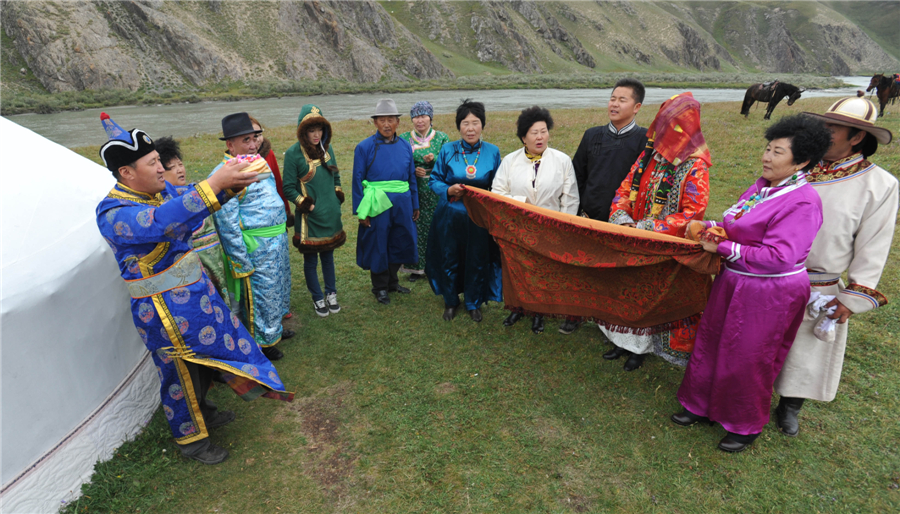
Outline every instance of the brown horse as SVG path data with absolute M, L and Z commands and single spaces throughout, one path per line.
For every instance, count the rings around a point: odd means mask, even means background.
M 880 112 L 879 116 L 884 116 L 884 112 L 885 106 L 889 103 L 893 104 L 894 100 L 900 96 L 900 85 L 894 82 L 893 78 L 882 74 L 874 74 L 865 92 L 869 92 L 873 89 L 876 89 L 876 95 L 880 104 Z
M 788 97 L 787 105 L 790 106 L 798 99 L 805 90 L 793 85 L 787 83 L 779 82 L 769 87 L 764 87 L 763 84 L 753 84 L 747 89 L 741 110 L 741 114 L 748 118 L 750 108 L 756 101 L 769 102 L 763 119 L 768 120 L 776 106 L 786 97 Z

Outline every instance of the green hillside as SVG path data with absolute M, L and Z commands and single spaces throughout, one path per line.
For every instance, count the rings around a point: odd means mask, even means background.
M 868 1 L 864 2 L 856 1 L 827 1 L 823 3 L 848 18 L 859 26 L 888 53 L 896 58 L 900 59 L 900 2 L 893 0 L 888 1 Z

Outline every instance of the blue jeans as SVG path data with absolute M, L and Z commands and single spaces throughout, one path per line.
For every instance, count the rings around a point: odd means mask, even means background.
M 314 301 L 319 301 L 325 299 L 318 279 L 317 269 L 319 258 L 321 255 L 322 269 L 322 273 L 325 284 L 325 294 L 336 293 L 336 284 L 333 250 L 319 253 L 304 253 L 304 274 L 307 287 Z

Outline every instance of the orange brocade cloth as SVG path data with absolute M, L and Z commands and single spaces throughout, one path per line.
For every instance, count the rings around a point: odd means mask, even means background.
M 536 207 L 480 189 L 465 187 L 464 203 L 473 222 L 486 229 L 496 240 L 501 251 L 503 294 L 507 307 L 552 316 L 577 316 L 593 320 L 617 332 L 646 335 L 685 327 L 696 323 L 705 307 L 711 288 L 711 276 L 719 270 L 719 256 L 703 251 L 700 244 L 681 238 L 607 223 Z

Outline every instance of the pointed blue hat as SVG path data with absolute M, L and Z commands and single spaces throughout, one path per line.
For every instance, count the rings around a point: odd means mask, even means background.
M 109 139 L 100 149 L 100 155 L 107 168 L 115 174 L 120 167 L 131 164 L 156 149 L 151 138 L 143 131 L 139 129 L 134 129 L 127 131 L 122 128 L 104 112 L 100 117 L 102 125 Z

